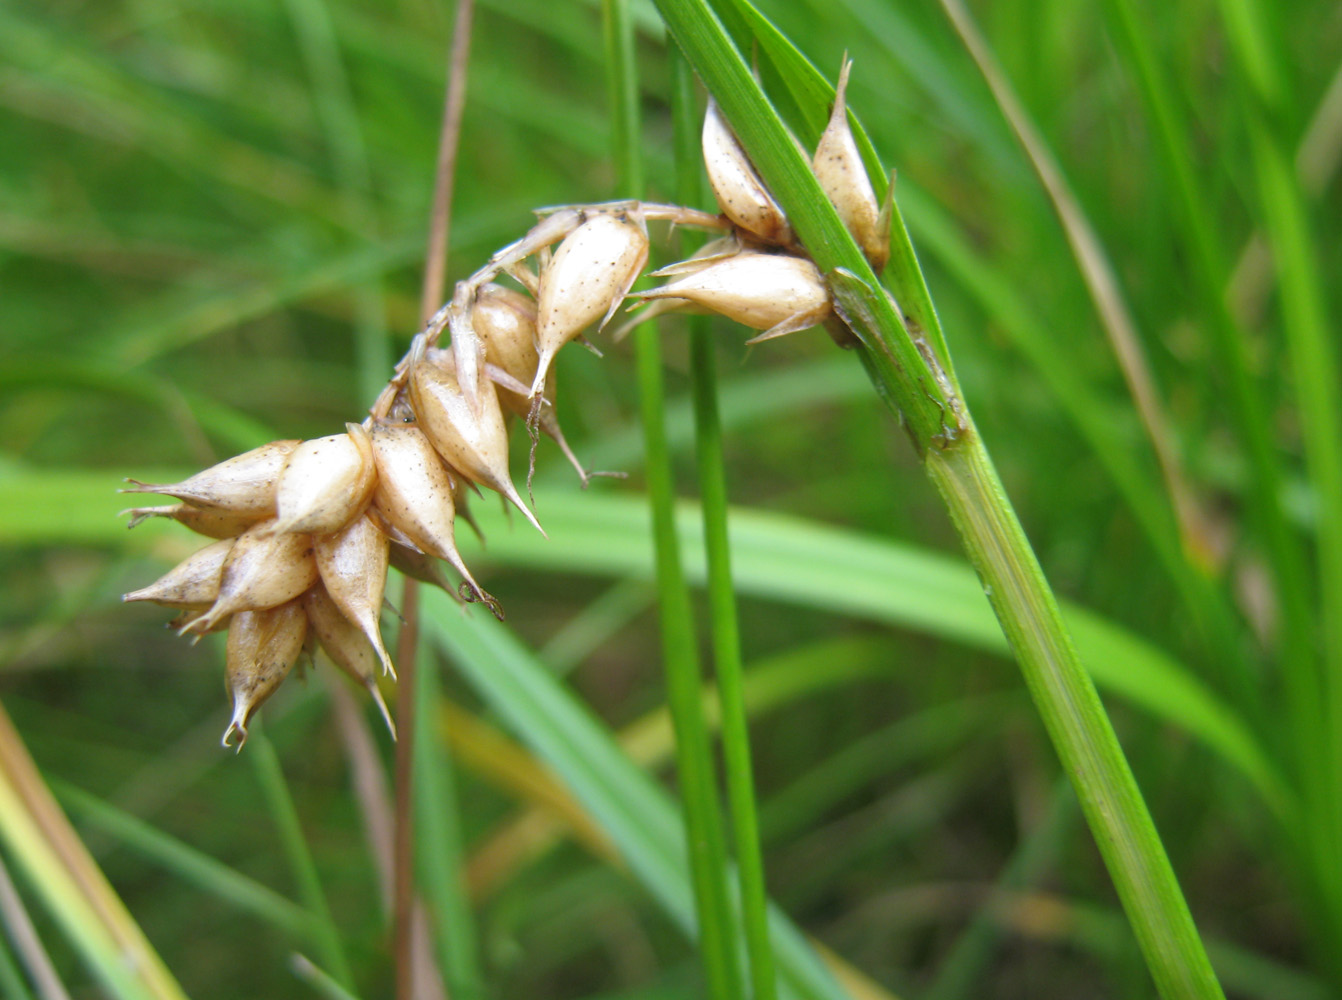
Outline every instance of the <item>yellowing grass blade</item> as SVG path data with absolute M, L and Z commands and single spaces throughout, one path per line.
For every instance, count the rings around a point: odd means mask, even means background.
M 185 1000 L 185 995 L 125 907 L 54 800 L 11 720 L 0 704 L 0 836 L 32 886 L 94 974 L 113 996 L 138 1000 Z

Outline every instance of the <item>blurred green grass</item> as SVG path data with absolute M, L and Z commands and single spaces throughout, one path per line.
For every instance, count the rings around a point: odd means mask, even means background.
M 350 181 L 333 134 L 285 4 L 201 3 L 0 6 L 0 493 L 23 504 L 0 506 L 0 694 L 45 774 L 114 804 L 279 893 L 295 894 L 250 770 L 216 751 L 223 715 L 217 646 L 187 647 L 156 627 L 162 615 L 122 608 L 116 596 L 159 572 L 182 535 L 94 529 L 122 476 L 205 464 L 272 437 L 326 434 L 366 408 L 371 300 L 398 354 L 413 331 L 451 9 L 428 3 L 327 2 L 368 176 Z M 936 5 L 798 1 L 760 6 L 827 73 L 846 49 L 856 62 L 849 100 L 890 165 L 969 399 L 1046 570 L 1059 592 L 1182 666 L 1240 718 L 1273 768 L 1282 765 L 1276 644 L 1243 625 L 1223 640 L 1263 678 L 1263 702 L 1243 704 L 1220 654 L 1182 604 L 1179 576 L 1197 569 L 1160 551 L 1151 526 L 1170 515 L 1156 466 L 1055 215 L 970 59 Z M 1057 766 L 1010 671 L 965 634 L 973 619 L 943 604 L 943 626 L 871 620 L 845 591 L 846 560 L 787 565 L 794 601 L 740 587 L 747 661 L 849 635 L 880 642 L 888 670 L 822 689 L 755 722 L 763 811 L 837 767 L 860 771 L 849 793 L 765 833 L 770 892 L 792 919 L 884 985 L 914 996 L 933 980 L 1005 865 L 1044 826 Z M 1246 521 L 1255 476 L 1229 408 L 1171 178 L 1135 78 L 1099 10 L 1051 2 L 984 5 L 974 13 L 1115 264 L 1191 477 L 1227 543 L 1216 599 L 1271 627 L 1270 543 Z M 856 369 L 818 333 L 748 352 L 724 325 L 719 352 L 732 502 L 923 549 L 958 550 L 932 490 Z M 477 15 L 453 229 L 452 275 L 463 275 L 526 228 L 533 206 L 615 197 L 596 5 L 484 3 Z M 1302 868 L 1252 783 L 1178 724 L 1113 703 L 1120 731 L 1201 926 L 1242 958 L 1235 991 L 1264 996 L 1308 995 L 1320 967 L 1309 950 L 1321 918 Z M 569 845 L 518 873 L 478 908 L 487 980 L 496 996 L 690 995 L 692 954 L 656 897 Z M 1087 920 L 1115 904 L 1092 847 L 1074 828 L 1048 844 L 1021 906 L 998 908 L 1007 931 L 974 980 L 986 995 L 1150 995 L 1132 942 Z M 1182 108 L 1200 197 L 1227 267 L 1260 224 L 1250 131 L 1218 6 L 1142 7 L 1152 49 Z M 358 981 L 374 997 L 388 975 L 374 877 L 322 685 L 288 686 L 267 717 Z M 94 852 L 189 995 L 285 995 L 295 987 L 284 958 L 298 944 L 210 894 L 88 826 Z M 493 520 L 487 586 L 508 606 L 510 634 L 537 649 L 631 569 L 622 548 L 597 572 Z M 631 355 L 615 347 L 601 361 L 577 352 L 560 360 L 561 417 L 580 456 L 633 473 L 628 484 L 596 483 L 597 501 L 642 492 Z M 631 603 L 604 622 L 570 684 L 615 728 L 663 702 L 655 630 L 645 607 Z M 1294 149 L 1337 72 L 1342 26 L 1334 6 L 1293 2 L 1273 11 L 1269 43 L 1285 81 L 1271 126 Z M 1294 539 L 1310 550 L 1314 511 L 1280 313 L 1272 297 L 1245 325 L 1253 381 L 1264 398 Z M 1000 693 L 1000 716 L 962 742 L 886 768 L 850 751 L 915 712 Z M 650 7 L 639 12 L 646 162 L 654 198 L 671 191 L 670 125 L 662 39 Z M 673 445 L 685 493 L 692 490 L 686 342 L 665 325 Z M 463 771 L 467 853 L 519 808 L 512 796 Z M 575 510 L 585 498 L 554 452 L 541 445 L 538 512 Z M 1315 237 L 1335 229 L 1340 204 L 1330 181 L 1307 204 Z M 44 938 L 71 984 L 84 981 L 72 954 L 34 906 Z M 1339 274 L 1338 245 L 1317 237 L 1308 247 L 1319 275 Z M 452 679 L 451 694 L 488 713 L 473 688 Z

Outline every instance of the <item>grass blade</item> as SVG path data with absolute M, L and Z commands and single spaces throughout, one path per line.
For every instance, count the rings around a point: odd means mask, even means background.
M 1327 319 L 1324 293 L 1305 204 L 1285 149 L 1260 119 L 1254 121 L 1253 146 L 1265 223 L 1278 276 L 1283 323 L 1293 369 L 1307 469 L 1315 503 L 1314 524 L 1318 547 L 1319 619 L 1322 646 L 1325 730 L 1319 807 L 1324 813 L 1307 826 L 1314 839 L 1312 860 L 1319 891 L 1329 910 L 1329 925 L 1318 929 L 1320 942 L 1334 940 L 1342 930 L 1342 864 L 1335 846 L 1342 841 L 1342 792 L 1337 785 L 1342 772 L 1342 615 L 1335 612 L 1342 607 L 1342 411 L 1338 397 L 1341 381 L 1334 333 Z M 1334 973 L 1342 981 L 1342 960 Z
M 311 936 L 332 976 L 346 990 L 353 992 L 353 977 L 308 845 L 302 830 L 296 807 L 285 780 L 278 757 L 258 718 L 250 726 L 248 757 L 251 761 L 268 810 L 275 825 L 285 854 L 293 873 L 312 925 Z
M 743 998 L 733 913 L 727 891 L 727 856 L 713 760 L 699 694 L 700 674 L 693 619 L 683 574 L 675 525 L 673 475 L 663 422 L 664 394 L 661 353 L 656 326 L 644 322 L 634 332 L 640 415 L 644 430 L 645 462 L 655 550 L 658 600 L 667 696 L 676 726 L 677 764 L 699 925 L 701 955 L 711 997 L 721 1000 Z M 633 38 L 627 0 L 603 0 L 609 94 L 612 100 L 614 153 L 621 177 L 620 191 L 629 198 L 643 195 L 643 175 L 638 153 L 640 130 Z
M 765 871 L 761 853 L 754 778 L 742 676 L 742 653 L 729 544 L 726 476 L 721 424 L 717 402 L 716 345 L 705 317 L 690 318 L 692 382 L 700 490 L 701 495 L 714 670 L 718 681 L 722 742 L 750 980 L 754 1000 L 772 1000 L 776 995 L 776 976 L 768 929 Z M 692 72 L 684 59 L 674 52 L 672 93 L 679 203 L 697 205 L 700 170 L 699 116 L 695 107 Z
M 72 785 L 55 781 L 53 788 L 59 798 L 83 820 L 198 888 L 279 929 L 299 941 L 307 941 L 311 933 L 309 917 L 301 908 L 269 888 L 155 828 L 142 820 Z
M 22 958 L 43 1000 L 68 1000 L 68 996 L 34 928 L 2 857 L 0 857 L 0 920 L 8 934 L 0 934 L 0 984 L 5 996 L 11 996 L 19 1000 L 32 1000 L 33 996 L 10 948 L 11 941 Z
M 97 979 L 113 995 L 124 1000 L 185 1000 L 184 994 L 108 882 L 53 799 L 6 712 L 0 706 L 0 837 L 23 869 L 34 888 Z
M 1299 542 L 1286 521 L 1281 502 L 1283 476 L 1280 456 L 1271 436 L 1270 409 L 1256 378 L 1247 337 L 1230 313 L 1223 291 L 1227 268 L 1221 258 L 1220 239 L 1189 151 L 1191 134 L 1154 47 L 1148 21 L 1138 14 L 1131 0 L 1110 0 L 1103 6 L 1113 24 L 1118 49 L 1135 74 L 1155 132 L 1156 142 L 1174 193 L 1173 211 L 1188 249 L 1200 310 L 1221 375 L 1229 382 L 1228 411 L 1252 469 L 1247 481 L 1251 516 L 1261 534 L 1273 570 L 1283 623 L 1279 631 L 1284 681 L 1296 725 L 1288 739 L 1301 768 L 1312 769 L 1308 747 L 1319 746 L 1319 706 L 1323 701 L 1310 650 L 1310 588 L 1305 557 Z M 1318 777 L 1311 777 L 1306 784 L 1319 785 Z
M 1184 550 L 1190 560 L 1206 572 L 1214 568 L 1215 561 L 1210 528 L 1186 476 L 1181 457 L 1177 453 L 1169 416 L 1156 388 L 1142 342 L 1112 264 L 1062 169 L 1010 84 L 1005 73 L 961 0 L 940 0 L 943 7 L 974 60 L 1027 155 L 1058 216 L 1144 428 L 1157 457 L 1182 534 Z M 1242 683 L 1246 696 L 1250 690 L 1247 678 Z
M 419 881 L 431 918 L 449 996 L 463 1000 L 478 1000 L 485 996 L 484 980 L 480 967 L 474 914 L 463 883 L 463 850 L 460 807 L 456 789 L 455 764 L 433 721 L 432 707 L 441 701 L 435 658 L 422 653 L 416 674 L 416 697 L 421 717 L 415 729 L 414 795 L 416 854 Z
M 371 188 L 370 169 L 358 116 L 329 10 L 324 0 L 287 0 L 286 6 L 296 32 L 340 191 L 340 202 L 345 224 L 359 242 L 379 243 L 377 220 L 370 201 Z M 375 275 L 354 287 L 356 367 L 359 377 L 359 397 L 366 402 L 374 399 L 382 387 L 384 374 L 391 366 L 390 342 L 379 282 Z
M 479 615 L 464 617 L 445 595 L 435 591 L 425 593 L 424 634 L 448 653 L 459 671 L 513 733 L 554 770 L 614 843 L 635 877 L 686 933 L 697 935 L 696 911 L 681 820 L 669 796 L 643 771 L 631 764 L 588 708 L 568 691 L 502 626 Z M 784 998 L 847 1000 L 844 993 L 797 931 L 776 910 L 769 916 Z

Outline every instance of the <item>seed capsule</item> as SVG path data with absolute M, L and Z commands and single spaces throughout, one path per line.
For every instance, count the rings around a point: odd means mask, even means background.
M 652 273 L 652 277 L 667 277 L 693 273 L 713 264 L 730 258 L 742 252 L 743 247 L 737 235 L 734 231 L 731 235 L 709 241 L 687 259 L 662 268 Z M 612 341 L 619 343 L 636 327 L 661 315 L 673 312 L 704 314 L 709 311 L 686 299 L 667 297 L 658 300 L 616 329 L 612 335 Z M 641 302 L 630 307 L 629 313 L 645 304 Z
M 485 347 L 487 361 L 495 365 L 523 384 L 531 385 L 539 365 L 539 351 L 537 345 L 537 304 L 525 295 L 496 284 L 486 284 L 478 293 L 471 310 L 472 324 Z
M 680 277 L 659 288 L 634 294 L 639 299 L 683 298 L 717 312 L 745 325 L 766 331 L 749 342 L 753 344 L 822 323 L 832 312 L 830 295 L 817 267 L 808 259 L 792 256 L 745 252 Z
M 534 310 L 530 321 L 513 328 L 513 316 L 488 316 L 484 319 L 476 312 L 475 325 L 486 345 L 488 360 L 487 373 L 494 384 L 501 409 L 524 420 L 532 418 L 528 392 L 538 363 L 538 354 L 534 347 Z M 578 473 L 585 487 L 590 478 L 567 442 L 555 412 L 555 379 L 552 371 L 545 383 L 542 395 L 544 401 L 536 415 L 539 430 L 554 440 Z M 455 360 L 451 351 L 431 349 L 426 352 L 426 360 L 454 372 Z M 496 362 L 494 344 L 501 341 L 509 342 L 504 355 L 507 365 Z M 498 286 L 486 286 L 515 297 L 529 306 L 531 300 Z M 457 501 L 458 514 L 471 520 L 458 492 Z M 516 347 L 512 340 L 521 337 L 531 346 L 529 351 Z M 513 306 L 497 307 L 497 312 L 513 312 Z
M 274 608 L 240 612 L 234 615 L 229 628 L 226 650 L 226 682 L 233 699 L 233 714 L 222 740 L 223 746 L 231 748 L 233 738 L 237 739 L 236 749 L 240 751 L 247 738 L 247 726 L 253 714 L 279 687 L 297 660 L 303 648 L 307 627 L 307 618 L 300 601 L 291 601 Z
M 454 508 L 451 483 L 436 450 L 417 426 L 374 423 L 371 433 L 378 473 L 378 483 L 374 495 L 374 503 L 383 518 L 403 534 L 421 551 L 452 563 L 473 590 L 476 598 L 487 604 L 496 616 L 503 617 L 497 601 L 479 587 L 461 559 L 454 540 Z
M 124 602 L 151 601 L 165 606 L 190 610 L 208 609 L 217 600 L 223 568 L 234 543 L 231 539 L 216 541 L 197 551 L 154 583 L 146 587 L 123 595 Z
M 394 678 L 395 671 L 380 634 L 379 625 L 388 561 L 388 539 L 367 515 L 360 517 L 339 532 L 316 537 L 314 544 L 317 567 L 326 591 L 339 609 L 366 637 L 382 663 L 384 671 Z
M 235 537 L 264 518 L 264 515 L 250 514 L 238 514 L 222 509 L 199 508 L 187 502 L 168 506 L 132 508 L 122 511 L 121 515 L 132 515 L 127 527 L 132 529 L 150 517 L 165 517 L 175 520 L 197 533 L 211 538 L 222 539 Z
M 745 152 L 725 121 L 715 101 L 709 99 L 702 136 L 702 143 L 707 175 L 722 212 L 736 225 L 769 243 L 785 247 L 795 246 L 795 237 L 786 217 L 762 181 Z
M 301 443 L 296 440 L 283 440 L 269 443 L 216 465 L 176 484 L 146 484 L 127 479 L 136 486 L 120 491 L 131 493 L 154 493 L 176 497 L 201 507 L 227 510 L 240 514 L 252 514 L 268 517 L 274 515 L 276 486 L 280 474 L 290 454 Z
M 889 254 L 889 213 L 881 210 L 849 124 L 845 96 L 852 61 L 845 60 L 841 70 L 830 120 L 818 144 L 812 165 L 813 172 L 832 204 L 877 273 L 882 270 Z
M 628 292 L 648 259 L 648 238 L 642 226 L 627 218 L 597 213 L 565 237 L 542 271 L 537 311 L 538 368 L 532 382 L 532 398 L 539 397 L 554 356 L 566 344 L 580 335 L 584 329 L 600 317 L 602 328 Z
M 323 534 L 337 531 L 349 523 L 368 503 L 376 476 L 368 434 L 360 424 L 347 423 L 347 432 L 302 442 L 292 452 L 279 480 L 277 492 L 277 518 L 274 531 Z
M 275 533 L 273 521 L 264 521 L 250 529 L 235 540 L 224 564 L 220 580 L 218 597 L 208 613 L 188 626 L 191 631 L 203 633 L 227 615 L 275 607 L 299 596 L 318 579 L 318 572 L 314 556 L 312 535 L 290 533 Z
M 447 463 L 473 481 L 497 491 L 518 507 L 543 535 L 543 530 L 518 493 L 509 473 L 507 430 L 493 383 L 485 382 L 479 395 L 479 412 L 473 412 L 459 388 L 455 372 L 422 360 L 412 366 L 409 384 L 412 405 L 424 434 Z

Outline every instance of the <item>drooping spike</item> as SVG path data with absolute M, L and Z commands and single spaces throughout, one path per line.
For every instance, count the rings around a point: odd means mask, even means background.
M 446 462 L 473 481 L 497 491 L 514 504 L 544 536 L 544 531 L 517 491 L 508 468 L 508 432 L 493 383 L 485 382 L 479 395 L 480 410 L 474 414 L 459 388 L 455 372 L 423 360 L 412 365 L 409 383 L 412 404 L 424 434 Z
M 600 213 L 588 219 L 563 240 L 541 273 L 537 312 L 538 365 L 532 383 L 531 396 L 537 405 L 555 354 L 566 344 L 575 339 L 590 325 L 600 319 L 603 327 L 630 289 L 646 262 L 649 246 L 646 232 L 640 220 Z
M 392 738 L 396 740 L 396 728 L 378 687 L 376 678 L 379 656 L 362 630 L 347 618 L 324 586 L 319 583 L 304 594 L 302 601 L 311 631 L 334 665 L 367 691 L 378 706 Z
M 229 538 L 208 545 L 194 553 L 150 586 L 122 595 L 123 602 L 150 601 L 166 606 L 188 610 L 206 610 L 217 600 L 222 572 L 234 542 Z
M 539 350 L 537 344 L 537 302 L 522 294 L 496 284 L 488 284 L 481 288 L 472 307 L 472 324 L 484 345 L 487 359 L 522 384 L 531 385 L 539 365 Z
M 831 203 L 877 273 L 882 270 L 889 255 L 889 214 L 882 225 L 882 212 L 849 124 L 846 106 L 846 89 L 852 62 L 845 58 L 841 70 L 830 120 L 819 141 L 812 163 L 812 170 Z
M 784 247 L 795 246 L 795 236 L 786 217 L 754 168 L 744 150 L 723 117 L 717 103 L 710 98 L 706 112 L 702 136 L 702 144 L 706 170 L 712 188 L 722 211 L 732 222 L 765 242 Z
M 526 296 L 501 286 L 490 284 L 481 289 L 472 311 L 474 327 L 484 344 L 488 361 L 487 372 L 495 385 L 501 407 L 524 420 L 531 420 L 530 389 L 539 365 L 539 353 L 537 349 L 536 304 Z M 555 377 L 552 371 L 545 383 L 542 395 L 544 401 L 537 416 L 537 425 L 540 431 L 553 439 L 576 470 L 585 488 L 591 476 L 578 460 L 564 436 L 555 411 Z M 430 350 L 425 357 L 433 363 L 451 369 L 455 362 L 450 352 Z M 534 470 L 535 440 L 529 466 L 528 487 Z
M 238 514 L 222 509 L 201 508 L 189 503 L 184 502 L 165 506 L 131 508 L 121 511 L 119 516 L 131 515 L 127 527 L 134 528 L 149 518 L 160 517 L 173 519 L 195 532 L 210 538 L 223 539 L 235 537 L 261 520 L 265 519 L 264 515 L 250 514 Z

